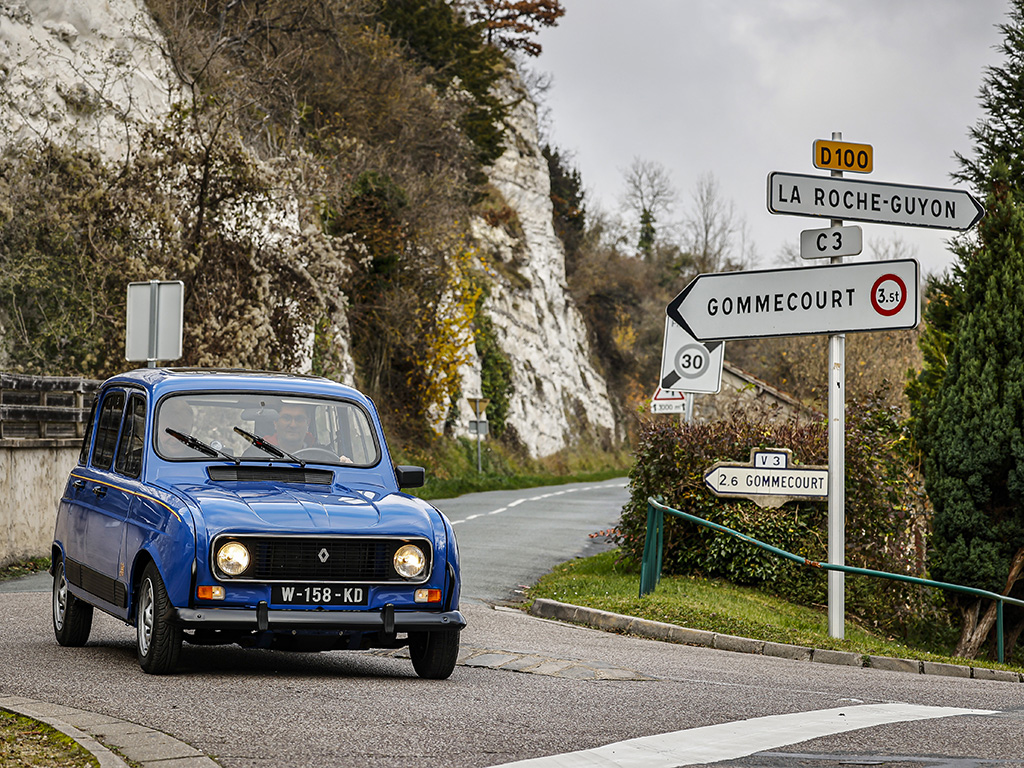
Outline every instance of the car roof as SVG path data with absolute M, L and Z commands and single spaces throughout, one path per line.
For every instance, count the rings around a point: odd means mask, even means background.
M 369 404 L 369 399 L 356 389 L 323 377 L 279 372 L 236 369 L 190 368 L 142 368 L 115 375 L 104 382 L 103 387 L 122 385 L 140 387 L 151 392 L 156 400 L 172 392 L 230 390 L 237 391 L 285 392 L 299 394 L 345 397 Z

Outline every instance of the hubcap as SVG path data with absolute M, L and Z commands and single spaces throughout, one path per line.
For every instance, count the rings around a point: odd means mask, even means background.
M 55 626 L 59 631 L 63 628 L 66 612 L 68 594 L 63 565 L 61 564 L 55 577 L 53 599 L 53 617 Z
M 152 582 L 147 578 L 143 583 L 141 589 L 137 632 L 139 653 L 143 656 L 147 656 L 152 642 L 154 615 L 154 602 Z

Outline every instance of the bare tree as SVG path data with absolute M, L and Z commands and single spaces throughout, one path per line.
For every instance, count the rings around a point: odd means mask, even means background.
M 626 189 L 623 198 L 625 205 L 636 219 L 637 225 L 636 246 L 640 254 L 645 258 L 651 258 L 658 236 L 656 222 L 670 214 L 676 202 L 677 194 L 668 171 L 660 163 L 635 157 L 624 175 Z
M 869 246 L 872 261 L 885 261 L 898 259 L 915 258 L 917 254 L 917 247 L 903 240 L 898 233 L 894 233 L 888 240 L 872 240 Z
M 712 173 L 708 172 L 698 178 L 692 197 L 692 205 L 684 219 L 685 240 L 684 248 L 692 260 L 692 268 L 697 272 L 715 272 L 741 269 L 750 265 L 755 258 L 745 219 L 737 214 L 734 203 L 722 196 L 717 181 Z

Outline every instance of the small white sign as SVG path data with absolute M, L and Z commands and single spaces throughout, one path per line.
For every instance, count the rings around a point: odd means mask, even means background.
M 128 283 L 127 291 L 125 356 L 127 361 L 140 362 L 171 361 L 179 359 L 182 355 L 183 313 L 183 297 L 184 289 L 182 281 L 153 281 Z
M 800 254 L 803 259 L 813 259 L 859 255 L 863 249 L 863 240 L 861 228 L 856 226 L 838 226 L 825 229 L 805 230 L 801 232 L 800 243 Z
M 666 317 L 665 331 L 659 385 L 660 389 L 673 389 L 696 393 L 714 394 L 720 392 L 724 360 L 724 343 L 720 342 L 703 343 L 698 341 L 689 333 L 670 318 Z
M 752 449 L 750 463 L 717 462 L 705 472 L 704 483 L 716 496 L 746 498 L 765 508 L 777 507 L 790 500 L 809 499 L 826 499 L 828 495 L 829 468 L 822 466 L 791 466 L 791 450 L 774 448 L 761 450 Z
M 686 396 L 683 391 L 675 390 L 670 390 L 659 387 L 656 391 L 651 402 L 651 412 L 656 414 L 673 413 L 684 413 L 686 406 Z

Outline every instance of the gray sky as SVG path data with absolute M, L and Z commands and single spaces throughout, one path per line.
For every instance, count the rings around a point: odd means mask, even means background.
M 623 174 L 635 157 L 659 163 L 669 171 L 679 196 L 677 218 L 690 204 L 698 177 L 712 172 L 723 198 L 732 201 L 755 245 L 759 267 L 771 266 L 786 243 L 798 248 L 800 230 L 828 227 L 828 220 L 770 214 L 766 207 L 766 177 L 770 171 L 828 175 L 812 166 L 812 143 L 840 130 L 844 141 L 872 144 L 875 170 L 862 179 L 938 187 L 953 187 L 954 152 L 972 154 L 967 131 L 982 115 L 977 101 L 985 67 L 1004 63 L 994 47 L 1002 41 L 996 25 L 1005 21 L 1010 0 L 625 0 L 562 0 L 567 12 L 558 25 L 539 34 L 544 53 L 530 64 L 553 78 L 545 99 L 550 140 L 569 154 L 582 175 L 590 204 L 612 212 L 623 195 Z M 866 259 L 872 248 L 900 237 L 927 272 L 941 271 L 952 259 L 945 244 L 952 232 L 863 223 Z

